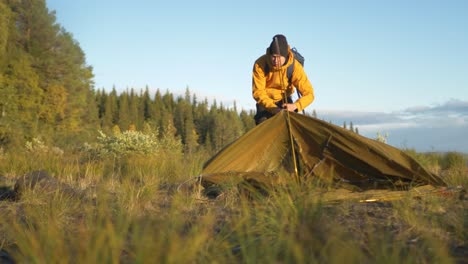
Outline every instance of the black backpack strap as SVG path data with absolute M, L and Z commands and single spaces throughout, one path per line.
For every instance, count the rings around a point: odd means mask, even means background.
M 293 57 L 293 62 L 287 69 L 287 71 L 288 83 L 290 87 L 292 84 L 292 76 L 294 69 L 294 65 L 296 60 Z
M 297 59 L 293 58 L 293 62 L 287 69 L 287 74 L 289 86 L 293 85 L 292 84 L 292 76 L 294 69 L 294 65 L 296 60 Z M 299 99 L 302 95 L 301 94 L 297 88 L 296 87 L 296 91 Z M 303 109 L 303 114 L 305 114 L 305 112 Z

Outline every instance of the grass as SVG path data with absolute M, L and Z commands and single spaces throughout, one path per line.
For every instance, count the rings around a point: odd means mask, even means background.
M 46 170 L 49 175 L 77 191 L 78 195 L 61 188 L 46 188 L 40 185 L 33 189 L 25 189 L 18 201 L 0 201 L 0 248 L 19 263 L 274 263 L 462 263 L 468 256 L 467 234 L 468 213 L 467 200 L 460 200 L 453 197 L 428 197 L 418 200 L 408 197 L 393 202 L 364 204 L 347 201 L 337 204 L 324 203 L 313 194 L 314 184 L 292 185 L 280 187 L 266 195 L 262 194 L 252 195 L 237 187 L 230 188 L 216 199 L 206 200 L 192 180 L 200 171 L 203 161 L 208 159 L 208 154 L 201 153 L 185 156 L 175 153 L 152 156 L 129 156 L 125 158 L 91 160 L 77 153 L 60 156 L 44 153 L 33 157 L 22 154 L 6 153 L 0 157 L 0 175 L 4 176 L 0 184 L 11 188 L 16 178 L 33 170 Z M 449 184 L 467 186 L 468 178 L 466 167 L 456 167 L 444 166 L 442 173 Z M 179 188 L 182 182 L 187 182 L 185 188 Z M 431 157 L 429 161 L 438 160 Z

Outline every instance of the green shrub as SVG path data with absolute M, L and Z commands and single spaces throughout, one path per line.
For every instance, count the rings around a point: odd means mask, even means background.
M 129 130 L 122 133 L 114 133 L 114 135 L 107 135 L 103 132 L 99 130 L 99 135 L 97 139 L 97 143 L 93 144 L 85 143 L 83 149 L 86 152 L 93 156 L 104 157 L 120 157 L 132 154 L 152 155 L 158 153 L 168 150 L 178 152 L 182 151 L 182 143 L 176 139 L 167 136 L 159 137 L 157 133 L 153 133 L 149 132 L 145 133 L 138 131 Z
M 417 150 L 411 149 L 404 149 L 403 151 L 408 155 L 413 158 L 425 168 L 431 172 L 436 174 L 439 175 L 440 173 L 440 158 L 441 154 L 439 153 L 432 152 L 428 153 L 419 153 L 415 151 Z
M 25 145 L 26 151 L 31 152 L 29 153 L 46 154 L 46 153 L 53 154 L 59 156 L 63 156 L 64 151 L 57 147 L 53 146 L 49 146 L 44 143 L 41 139 L 37 138 L 33 138 L 31 141 L 27 141 Z
M 461 153 L 455 152 L 448 152 L 442 157 L 441 162 L 441 166 L 443 170 L 445 170 L 457 168 L 462 168 L 466 167 L 466 163 L 467 163 L 466 159 Z
M 441 164 L 443 175 L 447 182 L 451 185 L 455 185 L 468 186 L 468 172 L 467 159 L 463 154 L 455 152 L 449 152 L 441 157 Z

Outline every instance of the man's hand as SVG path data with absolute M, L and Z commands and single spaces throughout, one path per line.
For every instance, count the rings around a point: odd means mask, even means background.
M 278 113 L 281 111 L 282 111 L 282 109 L 278 107 L 275 107 L 277 108 L 272 108 L 274 109 L 270 110 L 271 113 L 276 115 Z
M 297 106 L 293 103 L 291 104 L 287 103 L 289 104 L 283 104 L 283 108 L 287 110 L 287 111 L 294 112 L 297 110 Z

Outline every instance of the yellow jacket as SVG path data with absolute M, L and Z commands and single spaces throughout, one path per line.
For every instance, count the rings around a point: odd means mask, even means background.
M 252 87 L 252 94 L 257 103 L 263 106 L 272 112 L 277 107 L 275 103 L 283 100 L 283 93 L 287 97 L 292 95 L 295 92 L 294 87 L 298 89 L 302 96 L 302 97 L 295 101 L 298 111 L 302 111 L 306 107 L 314 100 L 313 88 L 301 64 L 296 61 L 294 65 L 294 68 L 291 80 L 292 86 L 288 87 L 289 86 L 287 74 L 287 69 L 293 62 L 294 55 L 293 54 L 289 47 L 288 48 L 289 58 L 286 64 L 277 68 L 272 65 L 271 56 L 268 52 L 256 60 L 253 68 Z M 268 64 L 269 73 L 265 74 L 264 69 L 266 68 L 266 64 Z

